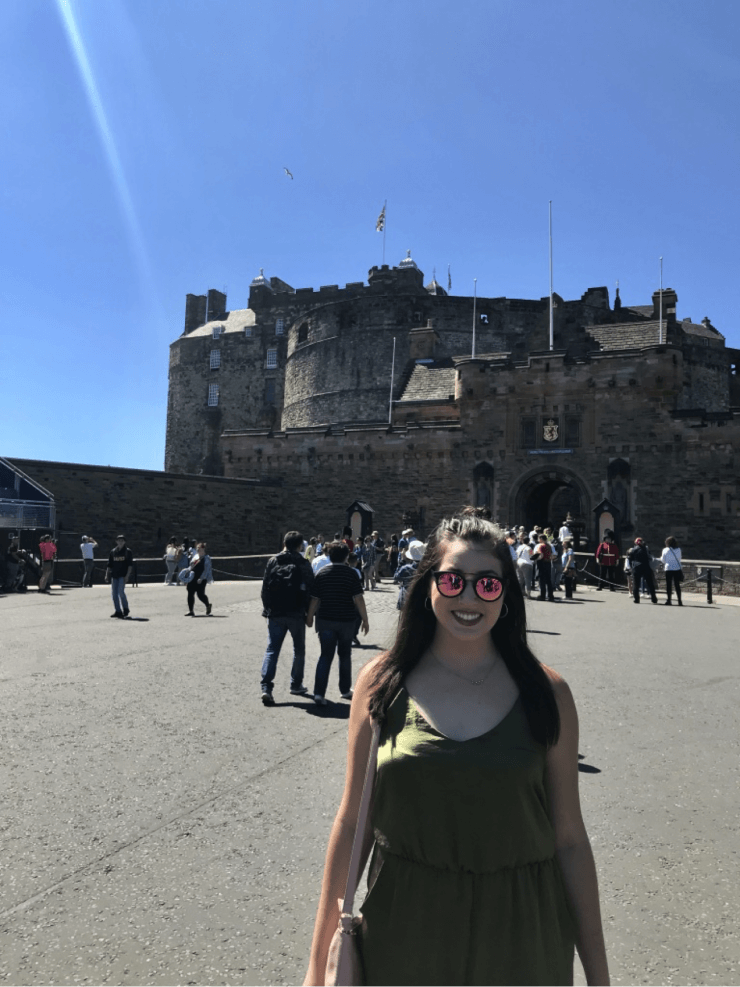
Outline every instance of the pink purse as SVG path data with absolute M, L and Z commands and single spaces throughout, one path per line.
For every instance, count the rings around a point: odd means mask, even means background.
M 338 899 L 340 915 L 339 924 L 330 944 L 324 980 L 326 987 L 359 987 L 364 981 L 356 934 L 363 917 L 353 915 L 355 897 L 360 876 L 359 871 L 360 859 L 373 787 L 380 736 L 380 725 L 373 721 L 373 733 L 349 867 L 344 900 Z

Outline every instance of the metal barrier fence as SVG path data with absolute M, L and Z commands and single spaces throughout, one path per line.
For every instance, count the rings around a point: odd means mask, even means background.
M 681 562 L 684 579 L 682 585 L 682 592 L 706 592 L 708 602 L 712 602 L 713 595 L 724 596 L 740 596 L 740 562 L 682 559 Z M 578 568 L 580 579 L 588 585 L 597 585 L 604 582 L 599 576 L 599 566 L 593 555 L 586 553 L 575 553 L 579 563 Z M 617 573 L 617 588 L 623 590 L 627 590 L 627 583 L 621 559 Z M 664 571 L 661 565 L 654 573 L 657 589 L 664 579 Z

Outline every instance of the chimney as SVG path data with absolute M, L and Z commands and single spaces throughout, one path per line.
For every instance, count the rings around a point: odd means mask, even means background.
M 207 322 L 226 318 L 226 305 L 227 299 L 226 294 L 214 289 L 209 289 L 207 299 Z
M 662 316 L 664 321 L 672 322 L 676 322 L 677 298 L 677 294 L 673 289 L 665 288 L 662 293 L 663 297 L 662 308 Z M 658 290 L 652 294 L 653 304 L 653 319 L 658 320 L 660 317 L 660 298 L 661 292 Z
M 206 296 L 202 295 L 186 294 L 186 306 L 184 334 L 188 334 L 206 322 Z

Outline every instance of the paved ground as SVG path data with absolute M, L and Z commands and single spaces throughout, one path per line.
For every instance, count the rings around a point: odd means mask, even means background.
M 0 598 L 3 769 L 0 814 L 3 850 L 0 866 L 0 984 L 294 984 L 303 981 L 327 837 L 342 785 L 348 705 L 339 699 L 334 675 L 327 710 L 289 697 L 287 661 L 279 666 L 276 708 L 264 709 L 259 700 L 258 672 L 265 640 L 256 583 L 219 583 L 212 589 L 213 617 L 185 620 L 184 590 L 152 585 L 129 591 L 134 620 L 112 621 L 108 591 L 104 587 Z M 710 609 L 697 596 L 684 608 L 632 604 L 626 595 L 580 591 L 573 605 L 531 604 L 532 639 L 539 655 L 565 675 L 573 689 L 581 716 L 582 797 L 600 876 L 611 967 L 615 984 L 739 984 L 740 963 L 737 921 L 740 882 L 738 711 L 739 607 L 720 605 Z M 387 641 L 395 622 L 394 595 L 387 587 L 368 597 L 373 648 L 354 653 L 357 667 Z M 319 651 L 311 635 L 309 668 Z

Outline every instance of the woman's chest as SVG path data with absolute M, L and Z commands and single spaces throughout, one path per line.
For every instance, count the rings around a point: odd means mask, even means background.
M 476 686 L 465 680 L 458 680 L 447 674 L 438 674 L 433 670 L 426 674 L 422 670 L 411 672 L 405 683 L 411 707 L 429 726 L 448 739 L 463 742 L 486 734 L 502 723 L 512 710 L 518 699 L 518 688 L 505 668 Z

